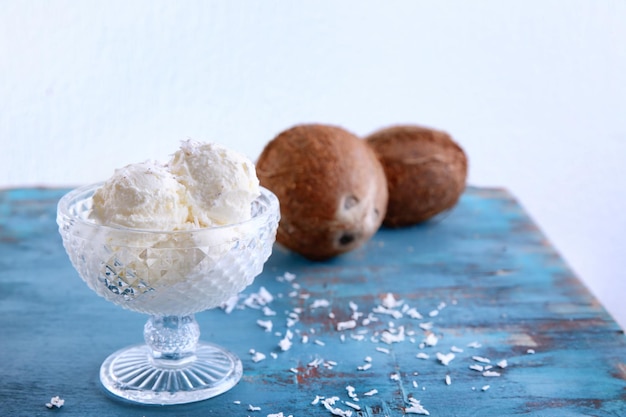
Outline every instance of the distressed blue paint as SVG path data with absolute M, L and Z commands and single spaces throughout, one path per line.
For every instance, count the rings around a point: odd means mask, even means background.
M 349 400 L 345 386 L 352 385 L 358 390 L 362 416 L 401 416 L 409 395 L 419 399 L 432 416 L 498 416 L 511 415 L 572 416 L 577 415 L 626 416 L 626 345 L 622 330 L 577 279 L 518 204 L 503 190 L 469 188 L 456 208 L 437 221 L 406 229 L 381 231 L 363 248 L 325 263 L 311 263 L 277 246 L 262 275 L 244 292 L 249 295 L 263 286 L 276 296 L 272 303 L 274 331 L 285 332 L 285 312 L 302 306 L 301 320 L 290 329 L 298 333 L 290 350 L 281 353 L 276 346 L 281 337 L 264 331 L 254 322 L 265 318 L 259 309 L 237 309 L 227 316 L 221 309 L 197 314 L 204 339 L 230 347 L 244 362 L 244 378 L 233 390 L 213 400 L 173 407 L 144 407 L 126 404 L 108 397 L 99 387 L 97 375 L 101 361 L 114 350 L 133 343 L 140 343 L 145 316 L 124 310 L 97 297 L 80 280 L 67 259 L 55 227 L 56 201 L 67 190 L 45 189 L 19 189 L 0 191 L 0 356 L 0 415 L 50 415 L 44 404 L 57 394 L 67 401 L 61 412 L 67 416 L 103 415 L 112 416 L 136 416 L 179 415 L 264 416 L 281 411 L 296 416 L 330 416 L 321 405 L 310 406 L 316 395 L 334 396 Z M 338 333 L 336 323 L 350 318 L 349 300 L 358 304 L 359 311 L 370 312 L 389 291 L 426 315 L 443 301 L 448 304 L 436 317 L 420 320 L 382 316 L 379 322 Z M 408 340 L 390 345 L 348 337 L 357 330 L 369 330 L 368 337 L 389 327 L 390 320 L 414 333 L 418 343 L 424 336 L 417 324 L 432 320 L 435 332 L 442 336 L 437 346 L 423 349 L 432 356 L 428 361 L 415 358 L 419 346 Z M 486 378 L 468 368 L 474 354 L 497 360 L 507 359 L 509 364 L 498 378 Z M 290 297 L 291 284 L 275 280 L 287 271 L 297 274 L 295 281 L 311 298 Z M 465 349 L 446 367 L 434 361 L 435 352 L 448 352 L 452 345 Z M 316 357 L 338 362 L 332 369 L 307 367 Z M 329 299 L 331 307 L 312 310 L 308 306 L 316 299 Z M 251 361 L 250 348 L 266 354 L 268 359 L 257 363 Z M 357 371 L 367 355 L 372 357 L 372 368 L 366 371 Z M 361 395 L 374 387 L 380 392 L 371 398 Z M 466 346 L 475 340 L 484 345 L 476 350 Z M 311 342 L 303 345 L 298 336 L 307 333 Z M 400 372 L 400 381 L 391 381 L 390 373 Z M 390 349 L 389 355 L 376 351 L 376 346 Z M 261 411 L 247 411 L 248 404 L 261 407 Z M 444 383 L 445 374 L 452 376 L 452 386 Z M 325 347 L 312 343 L 316 338 L 325 342 Z M 487 383 L 492 387 L 483 393 L 480 388 Z M 298 368 L 298 376 L 289 369 Z

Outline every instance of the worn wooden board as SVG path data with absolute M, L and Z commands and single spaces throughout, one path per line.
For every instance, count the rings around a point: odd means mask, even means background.
M 127 404 L 106 396 L 97 379 L 100 363 L 112 352 L 127 345 L 141 342 L 145 316 L 111 305 L 90 291 L 72 268 L 64 252 L 55 225 L 56 201 L 67 190 L 45 189 L 19 189 L 0 191 L 0 416 L 66 415 L 149 416 L 266 416 L 282 412 L 284 416 L 332 416 L 315 396 L 338 397 L 335 408 L 352 411 L 354 416 L 403 416 L 413 397 L 433 416 L 500 416 L 523 415 L 550 416 L 626 416 L 626 344 L 622 330 L 568 268 L 520 206 L 505 190 L 469 188 L 456 208 L 446 216 L 428 224 L 400 230 L 382 230 L 363 248 L 326 263 L 311 263 L 277 246 L 262 275 L 243 293 L 237 308 L 228 314 L 220 309 L 197 314 L 203 339 L 229 347 L 244 360 L 244 378 L 234 389 L 216 398 L 190 405 L 145 407 Z M 244 304 L 263 286 L 275 297 L 267 306 L 274 314 Z M 480 364 L 472 356 L 488 358 L 500 376 L 489 377 L 468 367 Z M 62 409 L 48 410 L 44 404 L 57 394 L 66 400 Z M 446 367 L 435 356 L 450 353 L 453 347 L 462 349 Z M 355 311 L 362 313 L 353 329 L 338 330 L 338 326 L 352 319 Z M 291 348 L 282 352 L 277 343 L 292 331 Z M 437 345 L 420 347 L 430 331 L 437 337 Z M 381 306 L 390 301 L 389 292 L 399 304 L 383 314 Z M 256 320 L 271 320 L 274 328 L 268 333 Z M 265 354 L 267 359 L 255 363 L 250 349 Z M 418 352 L 430 355 L 428 359 L 417 359 Z M 360 406 L 360 412 L 350 407 L 347 402 Z M 412 307 L 424 317 L 414 318 Z M 506 358 L 506 368 L 495 365 Z M 285 280 L 286 271 L 296 276 Z M 364 395 L 375 388 L 376 395 Z

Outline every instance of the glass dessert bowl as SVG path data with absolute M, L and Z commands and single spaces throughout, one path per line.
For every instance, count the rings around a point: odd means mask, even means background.
M 100 379 L 104 387 L 113 394 L 124 399 L 143 404 L 179 404 L 203 400 L 220 394 L 235 386 L 243 374 L 241 360 L 228 350 L 213 344 L 199 341 L 199 327 L 194 317 L 195 313 L 217 307 L 252 283 L 271 254 L 280 215 L 277 197 L 267 189 L 261 188 L 261 195 L 252 202 L 252 219 L 232 225 L 176 231 L 141 230 L 99 224 L 89 218 L 92 207 L 92 195 L 101 184 L 93 184 L 70 191 L 58 202 L 57 221 L 65 249 L 75 269 L 91 289 L 104 298 L 125 308 L 150 315 L 144 329 L 145 344 L 127 347 L 110 355 L 101 366 Z

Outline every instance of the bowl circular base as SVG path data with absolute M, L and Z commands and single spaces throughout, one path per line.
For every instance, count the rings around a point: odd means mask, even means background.
M 238 357 L 222 347 L 204 342 L 199 342 L 194 355 L 177 360 L 167 359 L 155 359 L 150 348 L 146 345 L 138 345 L 125 348 L 110 355 L 103 363 L 100 370 L 100 379 L 105 389 L 115 396 L 136 403 L 166 405 L 181 404 L 205 400 L 224 393 L 236 385 L 242 376 L 242 363 Z

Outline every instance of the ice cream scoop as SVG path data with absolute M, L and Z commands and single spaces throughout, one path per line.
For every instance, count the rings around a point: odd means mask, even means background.
M 260 195 L 259 183 L 253 163 L 242 155 L 225 147 L 212 143 L 202 143 L 188 139 L 182 143 L 180 149 L 173 156 L 168 165 L 169 170 L 186 190 L 186 202 L 189 208 L 190 220 L 201 227 L 230 224 L 246 221 L 251 218 L 250 203 Z
M 189 215 L 189 210 L 185 202 L 185 189 L 163 165 L 150 161 L 132 164 L 116 170 L 113 176 L 102 185 L 93 195 L 93 210 L 90 217 L 102 224 L 114 225 L 136 229 L 162 230 L 169 231 L 179 229 L 187 222 Z

